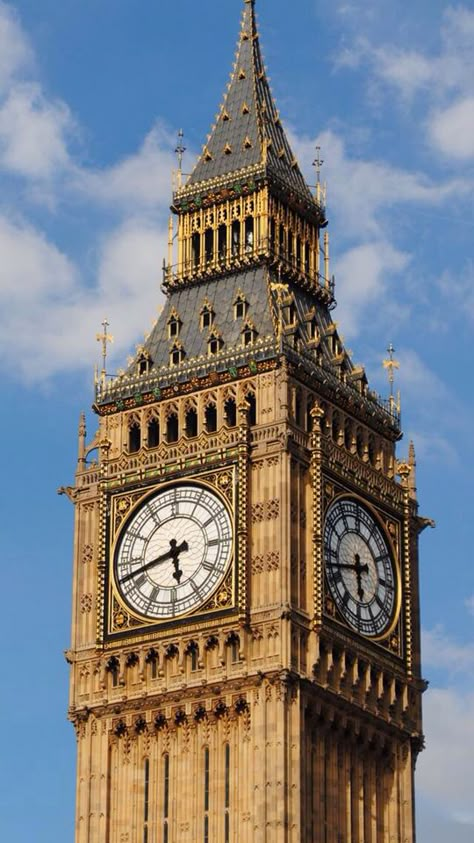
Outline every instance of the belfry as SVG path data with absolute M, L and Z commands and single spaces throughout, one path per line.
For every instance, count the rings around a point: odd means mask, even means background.
M 168 257 L 163 270 L 164 307 L 153 329 L 126 370 L 111 378 L 106 374 L 107 321 L 101 336 L 104 364 L 96 388 L 97 433 L 88 442 L 82 416 L 75 487 L 70 492 L 75 508 L 70 714 L 78 740 L 76 843 L 414 843 L 414 766 L 422 745 L 418 537 L 427 520 L 418 517 L 414 449 L 402 463 L 396 459 L 396 444 L 401 437 L 399 409 L 393 396 L 386 402 L 370 389 L 364 369 L 353 364 L 334 321 L 335 287 L 330 273 L 325 194 L 308 187 L 286 136 L 261 57 L 254 0 L 245 0 L 236 57 L 220 112 L 190 176 L 179 173 L 172 200 Z

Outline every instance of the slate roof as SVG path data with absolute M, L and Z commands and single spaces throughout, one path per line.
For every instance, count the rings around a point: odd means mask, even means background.
M 242 293 L 248 305 L 246 318 L 251 319 L 257 329 L 259 338 L 274 336 L 274 329 L 267 280 L 267 269 L 263 266 L 257 266 L 225 276 L 216 277 L 171 293 L 157 323 L 145 345 L 156 369 L 168 365 L 173 341 L 168 335 L 168 323 L 172 314 L 177 313 L 181 322 L 180 331 L 177 339 L 184 349 L 186 360 L 203 356 L 208 357 L 208 342 L 213 329 L 221 336 L 223 344 L 223 351 L 242 345 L 242 332 L 246 319 L 236 319 L 234 313 L 234 303 L 239 293 Z M 201 329 L 201 312 L 205 303 L 210 303 L 214 316 L 212 329 L 207 328 Z
M 197 163 L 183 190 L 199 183 L 234 174 L 239 171 L 260 165 L 269 173 L 308 199 L 312 199 L 311 193 L 298 166 L 283 128 L 270 88 L 262 58 L 253 0 L 245 0 L 245 4 L 235 63 L 221 110 L 216 123 Z

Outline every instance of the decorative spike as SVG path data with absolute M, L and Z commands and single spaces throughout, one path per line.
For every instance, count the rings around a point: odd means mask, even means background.
M 83 410 L 80 415 L 79 425 L 78 432 L 78 467 L 85 465 L 86 459 L 85 455 L 86 449 L 86 437 L 87 433 L 86 428 L 86 418 L 85 413 Z

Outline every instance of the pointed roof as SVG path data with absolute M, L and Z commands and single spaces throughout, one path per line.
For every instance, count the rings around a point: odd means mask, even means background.
M 244 0 L 244 9 L 235 63 L 219 115 L 206 144 L 184 190 L 200 183 L 221 178 L 251 168 L 264 168 L 268 175 L 272 175 L 307 198 L 313 198 L 294 156 L 280 120 L 267 77 L 261 53 L 255 11 L 255 0 Z

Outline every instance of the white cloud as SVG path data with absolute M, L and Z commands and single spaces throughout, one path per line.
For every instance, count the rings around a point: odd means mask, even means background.
M 363 238 L 371 240 L 384 232 L 384 220 L 380 214 L 398 205 L 404 205 L 408 202 L 436 206 L 442 204 L 451 195 L 459 195 L 468 189 L 465 182 L 454 180 L 441 183 L 432 181 L 422 173 L 412 172 L 394 167 L 382 161 L 364 160 L 348 156 L 343 138 L 328 129 L 313 139 L 291 134 L 292 144 L 303 168 L 309 177 L 317 144 L 322 148 L 325 161 L 324 168 L 330 187 L 329 204 L 337 209 L 339 228 L 359 241 Z
M 171 191 L 171 174 L 176 165 L 176 159 L 173 151 L 175 138 L 164 126 L 159 124 L 147 135 L 139 151 L 111 167 L 101 170 L 88 170 L 84 168 L 77 168 L 72 182 L 73 187 L 93 201 L 116 207 L 117 203 L 127 208 L 134 207 L 152 208 L 169 203 Z
M 474 158 L 474 95 L 462 99 L 445 109 L 434 113 L 430 119 L 429 128 L 433 144 L 442 152 L 460 160 Z
M 460 674 L 470 677 L 474 676 L 474 643 L 459 643 L 448 637 L 442 627 L 438 626 L 431 630 L 423 630 L 422 650 L 423 663 L 425 667 L 431 667 L 445 671 L 447 676 L 451 677 Z
M 352 36 L 348 46 L 344 39 L 335 61 L 336 68 L 354 68 L 367 65 L 372 73 L 367 82 L 370 88 L 376 83 L 385 85 L 397 93 L 406 105 L 413 104 L 416 108 L 416 121 L 422 123 L 429 142 L 438 151 L 456 160 L 474 159 L 474 12 L 464 6 L 449 6 L 444 12 L 440 27 L 440 49 L 429 52 L 418 47 L 419 36 L 415 45 L 406 45 L 406 36 L 402 43 L 396 43 L 397 34 L 404 31 L 402 26 L 394 29 L 390 39 L 367 37 L 366 30 L 360 19 L 350 18 L 345 22 L 350 24 Z
M 24 83 L 13 87 L 0 110 L 0 167 L 28 178 L 51 178 L 68 165 L 67 135 L 72 131 L 73 121 L 69 110 L 64 103 L 51 101 L 45 98 L 39 86 L 33 83 Z
M 439 466 L 443 465 L 454 465 L 459 463 L 459 455 L 453 442 L 449 436 L 443 436 L 437 432 L 427 432 L 428 421 L 423 423 L 422 429 L 412 429 L 406 433 L 406 440 L 415 442 L 417 457 L 427 462 L 430 461 L 435 463 Z M 415 412 L 417 406 L 414 398 L 411 404 Z
M 409 260 L 409 256 L 397 250 L 386 241 L 377 241 L 352 248 L 344 253 L 337 261 L 335 266 L 338 282 L 336 292 L 340 301 L 337 312 L 337 316 L 343 326 L 345 335 L 350 338 L 358 334 L 368 307 L 377 307 L 384 300 L 388 293 L 390 279 L 405 268 Z
M 465 824 L 474 825 L 474 812 L 472 796 L 472 784 L 474 780 L 474 756 L 472 749 L 474 742 L 474 694 L 468 693 L 464 695 L 452 689 L 431 689 L 424 698 L 424 726 L 427 739 L 427 749 L 420 757 L 417 769 L 417 784 L 421 793 L 454 819 Z
M 79 369 L 91 364 L 99 357 L 94 335 L 106 314 L 116 338 L 115 352 L 121 360 L 153 313 L 160 299 L 158 270 L 165 243 L 166 233 L 144 219 L 129 221 L 103 240 L 98 259 L 97 284 L 89 288 L 73 263 L 42 235 L 26 224 L 14 224 L 0 217 L 0 251 L 2 255 L 0 266 L 0 358 L 8 371 L 28 381 L 45 379 L 61 371 Z
M 0 96 L 12 79 L 16 77 L 18 73 L 32 64 L 33 60 L 33 54 L 28 40 L 21 27 L 18 15 L 13 8 L 0 0 Z
M 446 680 L 446 687 L 429 689 L 424 698 L 424 728 L 427 740 L 427 749 L 420 757 L 417 768 L 418 786 L 423 797 L 427 797 L 437 809 L 459 823 L 474 825 L 474 810 L 472 798 L 472 783 L 474 779 L 474 698 L 473 686 L 474 664 L 474 643 L 453 641 L 440 626 L 423 632 L 422 653 L 424 667 L 441 671 Z

